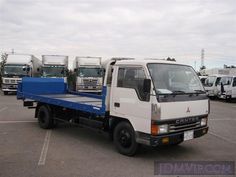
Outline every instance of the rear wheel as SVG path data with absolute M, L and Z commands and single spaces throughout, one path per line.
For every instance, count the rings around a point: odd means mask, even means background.
M 41 107 L 39 108 L 37 116 L 38 120 L 39 126 L 44 129 L 49 129 L 53 127 L 53 119 L 51 110 L 48 106 L 42 105 L 43 106 L 39 106 Z
M 132 156 L 136 153 L 138 148 L 138 144 L 135 139 L 135 133 L 133 127 L 127 122 L 121 122 L 115 127 L 113 137 L 114 143 L 119 153 L 123 154 L 124 155 Z
M 4 91 L 4 95 L 8 95 L 8 91 Z

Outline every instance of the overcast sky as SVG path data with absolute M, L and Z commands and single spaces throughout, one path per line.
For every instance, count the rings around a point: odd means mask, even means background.
M 207 68 L 214 67 L 220 67 L 224 64 L 236 65 L 236 0 L 106 0 L 56 0 L 52 1 L 48 0 L 43 1 L 33 0 L 0 0 L 0 52 L 10 51 L 13 47 L 15 52 L 24 53 L 30 53 L 39 57 L 43 54 L 58 54 L 69 55 L 71 61 L 76 56 L 101 56 L 105 58 L 116 56 L 139 57 L 151 57 L 160 58 L 173 57 L 180 61 L 194 66 L 194 61 L 197 60 L 197 69 L 199 69 L 201 49 L 205 48 L 205 64 Z

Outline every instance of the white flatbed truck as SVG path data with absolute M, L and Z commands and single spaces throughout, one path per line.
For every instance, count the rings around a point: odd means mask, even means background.
M 113 140 L 116 147 L 119 153 L 130 156 L 135 154 L 140 144 L 152 146 L 168 145 L 170 144 L 175 145 L 185 141 L 200 137 L 204 135 L 208 132 L 208 127 L 207 123 L 209 111 L 209 100 L 199 79 L 193 68 L 187 65 L 178 64 L 174 62 L 159 60 L 111 60 L 107 64 L 103 87 L 101 95 L 90 94 L 86 93 L 70 93 L 67 89 L 66 83 L 62 79 L 42 78 L 24 78 L 18 89 L 17 98 L 24 100 L 24 106 L 31 108 L 36 107 L 35 116 L 38 120 L 40 127 L 47 129 L 52 128 L 57 120 L 72 122 L 84 126 L 93 128 L 108 133 Z

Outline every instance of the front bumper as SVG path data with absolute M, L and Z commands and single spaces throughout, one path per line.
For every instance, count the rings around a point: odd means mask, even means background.
M 206 93 L 208 97 L 214 97 L 218 94 L 213 93 L 215 92 L 211 90 L 207 90 Z
M 231 97 L 231 95 L 221 94 L 217 96 L 219 97 L 217 98 L 224 99 L 230 99 Z
M 16 92 L 17 90 L 18 85 L 16 84 L 2 84 L 2 91 Z
M 179 143 L 184 141 L 184 131 L 180 131 L 182 132 L 170 133 L 172 134 L 166 134 L 154 136 L 148 134 L 144 134 L 139 132 L 136 132 L 136 141 L 139 143 L 149 145 L 154 147 L 162 145 L 175 144 Z M 193 129 L 194 135 L 193 133 L 193 138 L 197 138 L 202 136 L 206 134 L 208 131 L 209 127 L 207 126 L 199 128 L 196 129 Z M 169 138 L 169 142 L 167 143 L 163 143 L 163 138 Z
M 83 85 L 77 85 L 76 87 L 77 91 L 82 92 L 101 92 L 102 90 L 102 86 L 100 85 L 91 86 Z

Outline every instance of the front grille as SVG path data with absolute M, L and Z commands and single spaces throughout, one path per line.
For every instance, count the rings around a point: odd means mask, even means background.
M 89 79 L 85 79 L 83 80 L 84 86 L 92 86 L 93 87 L 97 85 L 97 80 Z
M 200 121 L 195 122 L 186 124 L 170 124 L 169 127 L 169 132 L 176 132 L 183 131 L 196 128 L 200 127 L 201 125 Z

